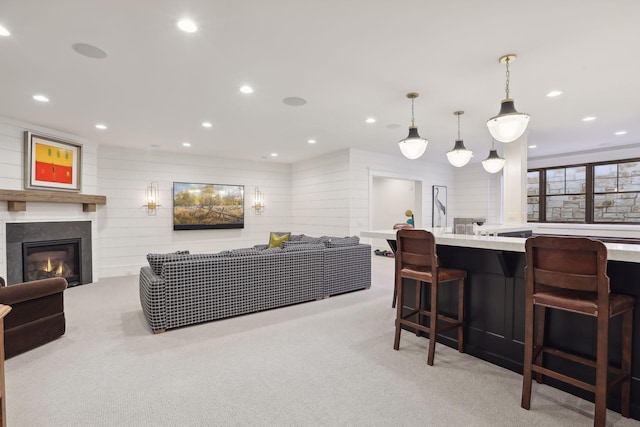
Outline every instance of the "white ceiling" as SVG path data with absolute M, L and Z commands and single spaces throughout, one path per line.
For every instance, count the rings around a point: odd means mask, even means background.
M 626 145 L 640 146 L 640 55 L 640 0 L 450 0 L 446 1 L 320 0 L 184 0 L 1 0 L 0 23 L 13 34 L 0 38 L 0 114 L 112 145 L 257 160 L 292 162 L 349 147 L 399 155 L 397 141 L 407 136 L 411 105 L 405 93 L 419 91 L 415 107 L 416 124 L 421 135 L 431 141 L 423 159 L 445 161 L 445 152 L 452 148 L 458 130 L 454 110 L 465 110 L 461 119 L 462 137 L 478 162 L 487 156 L 491 142 L 485 121 L 497 113 L 505 91 L 505 67 L 497 62 L 501 54 L 516 53 L 519 57 L 511 66 L 511 91 L 517 110 L 531 114 L 528 141 L 538 147 L 529 151 L 529 158 Z M 106 59 L 91 59 L 73 51 L 73 43 L 88 43 L 107 51 Z M 200 31 L 191 34 L 180 31 L 175 23 L 186 15 L 196 22 Z M 281 100 L 293 96 L 305 98 L 308 104 L 298 107 L 286 106 Z M 48 95 L 50 102 L 42 105 L 31 98 L 36 92 Z M 256 90 L 247 96 L 237 89 L 246 83 Z M 564 92 L 557 98 L 545 97 L 553 88 Z M 108 124 L 105 131 L 94 129 L 97 122 Z M 214 124 L 209 130 L 200 126 L 204 120 Z M 582 117 L 593 115 L 598 119 L 584 123 Z M 364 123 L 369 116 L 378 119 L 373 125 Z M 191 149 L 181 147 L 183 140 L 192 143 Z M 306 142 L 310 137 L 319 141 L 313 146 Z M 627 135 L 614 136 L 618 130 L 627 130 Z M 280 155 L 275 159 L 268 158 L 273 151 Z

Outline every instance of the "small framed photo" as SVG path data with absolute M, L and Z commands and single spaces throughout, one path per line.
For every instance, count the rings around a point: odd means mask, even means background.
M 72 142 L 60 140 L 52 137 L 39 135 L 26 131 L 25 136 L 25 189 L 56 190 L 79 192 L 81 188 L 82 145 Z
M 433 185 L 432 188 L 432 227 L 447 227 L 447 186 Z

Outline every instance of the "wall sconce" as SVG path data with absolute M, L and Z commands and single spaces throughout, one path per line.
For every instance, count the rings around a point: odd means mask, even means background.
M 260 215 L 265 207 L 264 202 L 264 194 L 259 190 L 259 186 L 255 188 L 254 199 L 254 203 L 253 207 L 256 215 Z
M 146 204 L 142 205 L 147 208 L 147 215 L 157 215 L 157 208 L 162 206 L 158 204 L 158 182 L 151 182 L 149 186 L 145 189 L 145 198 Z

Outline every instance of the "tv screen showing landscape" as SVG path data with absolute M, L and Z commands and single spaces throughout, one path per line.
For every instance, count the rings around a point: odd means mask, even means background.
M 173 182 L 173 208 L 174 230 L 219 229 L 244 228 L 244 186 L 240 185 L 211 184 L 203 183 L 189 183 Z

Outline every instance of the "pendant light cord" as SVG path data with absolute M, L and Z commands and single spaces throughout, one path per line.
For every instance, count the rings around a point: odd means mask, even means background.
M 459 140 L 463 139 L 461 138 L 460 125 L 460 114 L 457 114 L 458 122 L 458 140 Z
M 411 127 L 415 127 L 414 118 L 414 98 L 412 98 L 411 101 L 412 104 L 411 109 Z
M 508 57 L 507 57 L 505 62 L 506 64 L 506 98 L 509 99 L 509 82 L 510 78 L 509 63 L 510 62 Z

